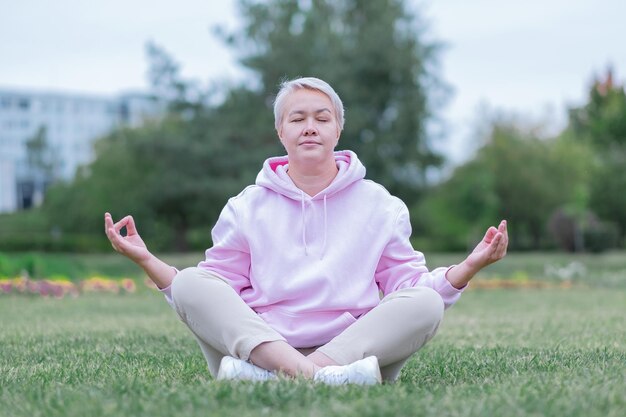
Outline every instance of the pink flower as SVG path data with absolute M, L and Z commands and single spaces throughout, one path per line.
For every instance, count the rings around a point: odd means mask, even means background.
M 136 290 L 136 286 L 135 282 L 131 279 L 127 278 L 125 278 L 119 281 L 120 287 L 128 293 L 134 293 Z

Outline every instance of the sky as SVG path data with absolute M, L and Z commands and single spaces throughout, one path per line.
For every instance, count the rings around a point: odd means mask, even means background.
M 440 147 L 453 162 L 463 162 L 476 146 L 476 132 L 488 113 L 503 112 L 516 115 L 531 122 L 545 124 L 547 133 L 556 132 L 565 125 L 567 107 L 582 104 L 594 76 L 603 75 L 610 64 L 619 83 L 626 79 L 626 0 L 408 0 L 410 7 L 418 12 L 427 26 L 425 33 L 428 39 L 444 44 L 439 56 L 439 74 L 452 91 L 445 105 L 436 109 L 444 129 Z M 145 42 L 153 41 L 171 53 L 180 64 L 183 76 L 203 83 L 237 81 L 244 73 L 237 64 L 237 57 L 212 34 L 212 27 L 219 25 L 232 29 L 239 27 L 235 0 L 208 1 L 204 0 L 115 0 L 86 2 L 82 0 L 0 0 L 0 88 L 75 92 L 110 95 L 130 90 L 141 90 L 147 88 Z

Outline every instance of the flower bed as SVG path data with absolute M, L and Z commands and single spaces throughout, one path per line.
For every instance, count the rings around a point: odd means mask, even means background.
M 22 276 L 11 278 L 5 277 L 0 279 L 0 294 L 11 294 L 34 295 L 49 297 L 62 298 L 66 296 L 70 296 L 75 297 L 82 293 L 110 293 L 117 294 L 134 293 L 137 288 L 134 280 L 129 278 L 115 279 L 99 276 L 95 276 L 75 282 L 71 281 L 64 277 L 51 277 L 47 279 L 33 280 L 26 276 Z

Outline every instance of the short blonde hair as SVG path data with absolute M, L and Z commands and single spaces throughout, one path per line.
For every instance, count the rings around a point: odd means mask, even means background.
M 312 77 L 302 77 L 295 79 L 282 82 L 278 93 L 274 101 L 274 106 L 275 128 L 278 131 L 282 122 L 283 116 L 283 109 L 285 100 L 288 95 L 296 90 L 307 89 L 321 92 L 329 97 L 334 108 L 335 115 L 341 132 L 343 130 L 344 122 L 344 112 L 343 103 L 333 88 L 327 83 L 320 79 Z

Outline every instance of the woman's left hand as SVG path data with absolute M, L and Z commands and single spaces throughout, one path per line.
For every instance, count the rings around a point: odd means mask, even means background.
M 470 268 L 477 271 L 503 258 L 506 254 L 508 243 L 508 236 L 506 220 L 502 220 L 497 229 L 492 226 L 488 229 L 480 243 L 475 248 L 465 261 Z
M 476 273 L 486 266 L 495 262 L 503 258 L 506 254 L 508 243 L 508 236 L 506 220 L 502 220 L 497 229 L 493 226 L 488 229 L 480 243 L 476 246 L 472 253 L 460 264 L 449 269 L 446 275 L 447 280 L 457 289 L 463 288 L 473 277 Z

